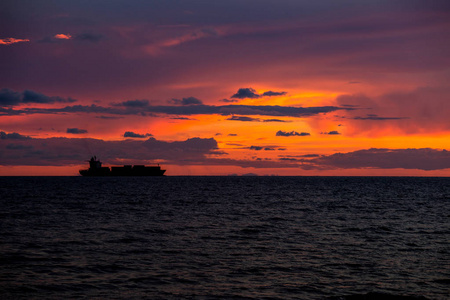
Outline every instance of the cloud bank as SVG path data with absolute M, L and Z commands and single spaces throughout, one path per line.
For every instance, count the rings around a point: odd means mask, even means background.
M 0 164 L 5 166 L 12 165 L 55 166 L 77 165 L 81 164 L 94 153 L 102 159 L 105 163 L 116 164 L 121 164 L 125 161 L 136 163 L 145 163 L 157 160 L 167 163 L 182 164 L 197 164 L 203 162 L 208 154 L 214 153 L 217 148 L 217 142 L 212 138 L 191 138 L 184 141 L 176 141 L 170 142 L 157 140 L 153 138 L 142 140 L 105 141 L 100 139 L 80 138 L 32 138 L 26 137 L 17 133 L 10 133 L 0 132 L 0 152 L 2 156 Z M 14 140 L 14 144 L 10 143 Z

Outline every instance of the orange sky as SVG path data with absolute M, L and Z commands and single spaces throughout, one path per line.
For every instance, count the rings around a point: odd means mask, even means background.
M 309 3 L 286 1 L 263 1 L 259 3 L 261 10 L 255 10 L 250 3 L 228 2 L 219 10 L 211 3 L 200 6 L 190 0 L 174 6 L 169 1 L 156 7 L 151 3 L 130 2 L 127 6 L 104 6 L 99 3 L 65 5 L 43 4 L 32 12 L 26 9 L 28 4 L 19 2 L 6 5 L 1 16 L 8 25 L 0 30 L 0 133 L 0 176 L 17 175 L 76 175 L 86 159 L 95 154 L 107 165 L 122 163 L 161 163 L 167 170 L 167 175 L 222 175 L 251 173 L 261 175 L 450 176 L 450 170 L 450 107 L 450 57 L 450 44 L 442 42 L 450 38 L 450 8 L 446 1 L 414 5 L 383 1 L 362 4 L 358 1 Z M 23 19 L 35 25 L 25 27 Z

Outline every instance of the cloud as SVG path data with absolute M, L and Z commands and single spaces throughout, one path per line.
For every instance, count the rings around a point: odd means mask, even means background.
M 40 43 L 59 43 L 71 40 L 80 41 L 95 42 L 99 42 L 103 37 L 104 36 L 100 34 L 88 33 L 80 33 L 82 34 L 77 34 L 73 35 L 69 34 L 55 34 L 55 35 L 50 37 L 50 36 L 43 37 L 43 38 L 37 41 Z
M 194 97 L 186 97 L 188 98 L 176 99 L 171 99 L 170 102 L 176 105 L 201 105 L 203 104 L 202 101 Z
M 282 136 L 286 137 L 295 136 L 310 136 L 310 133 L 302 132 L 300 133 L 295 131 L 287 132 L 279 130 L 276 134 L 276 136 Z
M 344 169 L 355 168 L 367 168 L 390 169 L 396 168 L 409 169 L 432 170 L 437 170 L 450 168 L 450 152 L 446 150 L 442 150 L 426 148 L 416 149 L 386 149 L 373 148 L 365 150 L 359 150 L 347 153 L 337 153 L 330 155 L 317 158 L 309 161 L 312 165 L 319 166 L 323 168 L 340 168 Z
M 336 98 L 337 104 L 341 107 L 353 108 L 357 107 L 360 109 L 354 111 L 348 110 L 345 117 L 347 126 L 346 135 L 366 135 L 370 133 L 376 134 L 381 131 L 395 133 L 399 134 L 404 133 L 411 134 L 418 133 L 445 132 L 450 130 L 450 122 L 448 122 L 448 109 L 446 109 L 450 93 L 450 88 L 443 86 L 437 86 L 433 87 L 422 87 L 409 91 L 398 91 L 389 93 L 374 97 L 370 97 L 364 94 L 342 95 Z M 354 115 L 363 109 L 370 109 L 370 113 L 364 116 Z
M 144 48 L 147 53 L 153 56 L 159 55 L 163 53 L 163 48 L 170 48 L 178 46 L 182 44 L 192 42 L 197 40 L 207 38 L 216 37 L 220 34 L 213 28 L 203 28 L 197 29 L 193 31 L 187 26 L 188 30 L 178 36 L 159 40 L 153 43 L 146 45 Z
M 254 150 L 258 151 L 262 150 L 266 151 L 285 150 L 282 148 L 277 147 L 279 146 L 255 146 L 253 145 L 247 148 L 250 150 Z
M 258 122 L 290 122 L 288 121 L 277 119 L 264 119 L 262 120 L 258 118 L 254 118 L 245 116 L 233 116 L 229 118 L 227 118 L 227 120 L 240 121 L 249 122 L 247 121 Z
M 330 131 L 328 132 L 321 132 L 321 134 L 330 135 L 339 135 L 341 134 L 337 131 Z
M 88 132 L 88 131 L 84 129 L 72 128 L 67 128 L 66 132 L 72 134 L 84 134 Z
M 352 118 L 354 120 L 373 120 L 378 121 L 391 120 L 395 120 L 410 119 L 407 117 L 379 117 L 378 115 L 374 114 L 367 114 L 366 117 L 361 117 L 357 116 Z
M 20 133 L 6 133 L 2 131 L 0 131 L 0 139 L 2 140 L 9 139 L 20 140 L 24 140 L 31 139 L 31 137 L 19 134 Z
M 0 106 L 13 106 L 23 104 L 36 103 L 43 104 L 59 102 L 62 103 L 69 103 L 77 101 L 71 98 L 53 97 L 44 95 L 30 90 L 26 90 L 22 92 L 17 92 L 6 88 L 0 89 Z
M 250 122 L 255 121 L 259 122 L 260 120 L 257 118 L 248 117 L 244 116 L 233 116 L 229 118 L 226 119 L 228 120 L 239 121 Z
M 3 109 L 0 108 L 0 115 L 37 114 L 77 113 L 83 112 L 86 113 L 96 113 L 120 115 L 137 115 L 158 113 L 172 115 L 194 115 L 198 114 L 209 115 L 213 114 L 228 115 L 253 115 L 276 116 L 305 117 L 341 110 L 353 110 L 354 108 L 337 107 L 333 106 L 311 107 L 268 106 L 236 105 L 213 106 L 200 104 L 192 105 L 170 106 L 157 106 L 147 105 L 143 102 L 137 103 L 135 99 L 117 104 L 113 104 L 117 107 L 105 107 L 93 104 L 89 106 L 77 105 L 71 106 L 67 106 L 63 108 L 26 108 L 21 110 Z M 116 108 L 119 106 L 124 106 L 125 102 L 126 109 Z M 142 108 L 138 106 L 142 104 Z M 188 100 L 187 103 L 193 100 Z
M 125 137 L 138 138 L 144 138 L 148 137 L 153 136 L 152 134 L 148 133 L 144 134 L 140 134 L 129 131 L 128 131 L 126 132 L 125 132 L 123 136 Z
M 59 39 L 66 40 L 72 39 L 72 36 L 69 34 L 55 34 L 54 37 L 55 39 Z
M 260 98 L 260 95 L 256 94 L 254 89 L 250 88 L 241 88 L 238 90 L 239 91 L 230 97 L 233 98 L 237 98 L 241 99 L 248 98 Z
M 277 119 L 267 119 L 263 120 L 263 122 L 289 122 L 289 121 Z
M 254 150 L 258 151 L 263 149 L 265 147 L 257 146 L 253 146 L 253 145 L 249 147 L 250 150 Z
M 149 105 L 149 101 L 144 99 L 142 100 L 130 100 L 122 102 L 118 104 L 114 104 L 112 105 L 118 106 L 135 107 L 145 107 Z
M 278 96 L 287 94 L 287 92 L 281 92 L 267 91 L 262 94 L 257 94 L 255 90 L 252 88 L 240 88 L 237 93 L 231 96 L 231 98 L 237 98 L 241 99 L 250 98 L 256 99 L 254 98 L 260 98 L 266 96 Z
M 22 42 L 30 42 L 30 40 L 29 39 L 25 39 L 9 38 L 2 38 L 4 39 L 0 39 L 0 45 L 9 45 Z
M 279 92 L 267 91 L 263 93 L 262 96 L 278 96 L 285 95 L 288 93 L 286 92 Z
M 0 151 L 2 158 L 0 161 L 0 165 L 61 166 L 81 164 L 94 153 L 106 164 L 122 164 L 126 163 L 135 164 L 146 164 L 158 160 L 165 163 L 182 164 L 203 164 L 207 155 L 215 153 L 217 149 L 217 142 L 212 138 L 193 138 L 182 141 L 176 141 L 170 142 L 157 140 L 153 138 L 146 140 L 136 140 L 128 139 L 120 141 L 105 141 L 100 139 L 80 138 L 47 138 L 25 139 L 15 139 L 13 147 L 9 141 L 0 138 Z M 11 134 L 1 134 L 2 137 L 6 135 L 10 140 Z
M 278 160 L 291 161 L 307 162 L 309 161 L 304 159 L 307 158 L 316 158 L 321 156 L 317 154 L 305 154 L 303 155 L 282 155 L 278 156 L 281 158 Z
M 239 101 L 240 100 L 228 99 L 221 99 L 223 100 L 219 100 L 219 101 L 227 103 L 234 103 Z

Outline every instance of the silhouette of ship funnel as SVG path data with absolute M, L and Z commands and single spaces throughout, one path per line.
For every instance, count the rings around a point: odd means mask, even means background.
M 80 170 L 79 173 L 83 176 L 163 176 L 166 170 L 162 170 L 159 164 L 156 166 L 134 165 L 115 166 L 109 167 L 102 167 L 102 162 L 95 157 L 97 156 L 93 156 L 89 161 L 89 169 Z

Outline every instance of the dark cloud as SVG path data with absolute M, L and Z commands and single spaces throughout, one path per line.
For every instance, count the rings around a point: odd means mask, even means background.
M 280 160 L 291 161 L 308 162 L 309 162 L 309 160 L 305 160 L 305 158 L 316 158 L 321 156 L 317 154 L 305 154 L 303 155 L 284 155 L 280 156 Z
M 21 110 L 4 109 L 0 109 L 0 115 L 37 114 L 75 113 L 96 113 L 122 115 L 141 115 L 144 113 L 156 113 L 182 115 L 193 115 L 197 114 L 246 115 L 280 116 L 301 117 L 305 117 L 341 110 L 353 110 L 353 108 L 347 108 L 331 106 L 313 107 L 299 107 L 277 106 L 263 106 L 241 105 L 233 105 L 215 106 L 196 104 L 198 105 L 166 106 L 154 106 L 150 105 L 141 107 L 139 105 L 145 105 L 145 102 L 136 102 L 136 100 L 130 100 L 119 105 L 121 107 L 125 103 L 128 105 L 125 109 L 120 109 L 117 105 L 114 107 L 104 107 L 93 104 L 89 106 L 80 105 L 68 106 L 61 108 L 25 108 Z
M 22 92 L 17 92 L 6 88 L 0 89 L 0 106 L 13 106 L 23 104 L 35 103 L 42 104 L 59 102 L 64 103 L 69 103 L 77 101 L 70 98 L 52 97 L 41 94 L 30 90 L 26 90 Z
M 278 96 L 288 94 L 285 92 L 281 92 L 267 91 L 262 94 L 257 94 L 255 90 L 252 88 L 240 88 L 237 93 L 231 96 L 231 98 L 240 98 L 238 99 L 253 98 L 253 99 L 260 98 L 266 96 Z
M 350 108 L 344 108 L 331 106 L 313 107 L 299 107 L 277 106 L 261 106 L 239 105 L 229 105 L 225 106 L 216 107 L 221 114 L 229 114 L 252 115 L 279 116 L 283 116 L 302 117 L 310 116 L 322 113 L 326 113 L 334 111 L 343 109 L 347 110 Z
M 104 119 L 108 120 L 109 119 L 113 120 L 116 119 L 121 119 L 124 117 L 110 116 L 97 116 L 94 118 Z
M 302 132 L 300 133 L 295 131 L 287 132 L 279 130 L 276 134 L 276 136 L 282 136 L 286 137 L 295 136 L 310 136 L 310 133 Z
M 67 128 L 66 132 L 72 134 L 84 134 L 88 132 L 88 131 L 84 129 L 74 128 Z
M 330 131 L 328 132 L 323 132 L 320 134 L 331 135 L 339 135 L 341 134 L 337 131 Z
M 289 121 L 277 119 L 267 119 L 263 120 L 263 122 L 289 122 Z
M 290 122 L 288 121 L 277 119 L 264 119 L 262 120 L 258 118 L 254 118 L 245 116 L 233 116 L 229 118 L 226 119 L 228 120 L 239 121 L 243 121 L 248 122 L 246 121 L 259 122 Z
M 258 151 L 263 149 L 265 147 L 257 146 L 253 146 L 253 145 L 248 148 L 251 150 L 257 150 Z
M 31 137 L 19 134 L 20 133 L 6 133 L 2 131 L 0 131 L 0 139 L 4 140 L 6 139 L 23 140 L 27 139 L 31 139 Z
M 130 100 L 122 102 L 118 104 L 113 104 L 117 106 L 134 107 L 145 107 L 149 105 L 149 101 L 145 99 L 140 100 L 138 99 L 136 100 Z
M 256 92 L 254 89 L 250 88 L 240 88 L 237 93 L 231 96 L 231 98 L 237 98 L 241 99 L 248 98 L 258 98 L 262 97 L 254 92 Z
M 227 135 L 229 136 L 239 136 L 237 134 L 231 133 L 229 134 Z
M 144 134 L 140 134 L 129 131 L 128 131 L 124 133 L 123 137 L 140 138 L 144 138 L 148 137 L 153 136 L 152 134 L 148 133 Z
M 248 122 L 251 121 L 249 122 L 255 121 L 259 122 L 260 120 L 257 118 L 248 117 L 244 116 L 233 116 L 229 118 L 227 118 L 227 120 L 240 121 Z
M 176 105 L 201 105 L 203 104 L 202 101 L 194 97 L 186 97 L 188 98 L 176 99 L 172 99 L 170 102 Z
M 279 158 L 279 160 L 284 161 L 298 161 L 298 159 L 294 158 L 286 157 L 283 157 Z
M 327 156 L 322 156 L 316 159 L 309 160 L 313 165 L 328 168 L 341 168 L 345 169 L 354 168 L 365 168 L 390 169 L 395 168 L 429 170 L 438 170 L 450 168 L 450 152 L 445 150 L 440 150 L 427 148 L 415 149 L 383 149 L 371 148 L 373 149 L 362 150 L 346 153 L 337 153 Z
M 203 164 L 207 155 L 216 153 L 217 143 L 213 138 L 206 139 L 200 138 L 193 138 L 182 141 L 176 141 L 172 142 L 160 141 L 153 138 L 146 140 L 134 140 L 130 139 L 119 141 L 106 141 L 98 139 L 80 138 L 43 138 L 15 140 L 14 145 L 2 138 L 0 141 L 0 153 L 2 153 L 2 158 L 0 161 L 0 165 L 23 165 L 60 166 L 72 164 L 81 164 L 94 153 L 105 163 L 110 164 L 124 164 L 124 160 L 133 163 L 140 163 L 144 164 L 153 160 L 161 160 L 167 163 L 186 164 Z
M 267 91 L 263 93 L 262 96 L 278 96 L 285 95 L 288 93 L 286 92 L 279 92 Z
M 196 119 L 185 117 L 174 117 L 170 119 L 177 120 L 194 120 Z
M 219 101 L 227 103 L 233 103 L 238 102 L 238 100 L 230 99 L 221 99 L 223 100 L 219 100 Z
M 251 145 L 253 146 L 248 147 L 248 149 L 252 150 L 261 151 L 259 150 L 269 151 L 280 150 L 284 150 L 280 148 L 279 148 L 276 146 L 255 146 Z
M 367 114 L 366 117 L 361 117 L 357 116 L 352 118 L 354 120 L 372 120 L 376 121 L 393 120 L 397 120 L 410 119 L 407 117 L 379 117 L 378 115 L 374 114 Z

